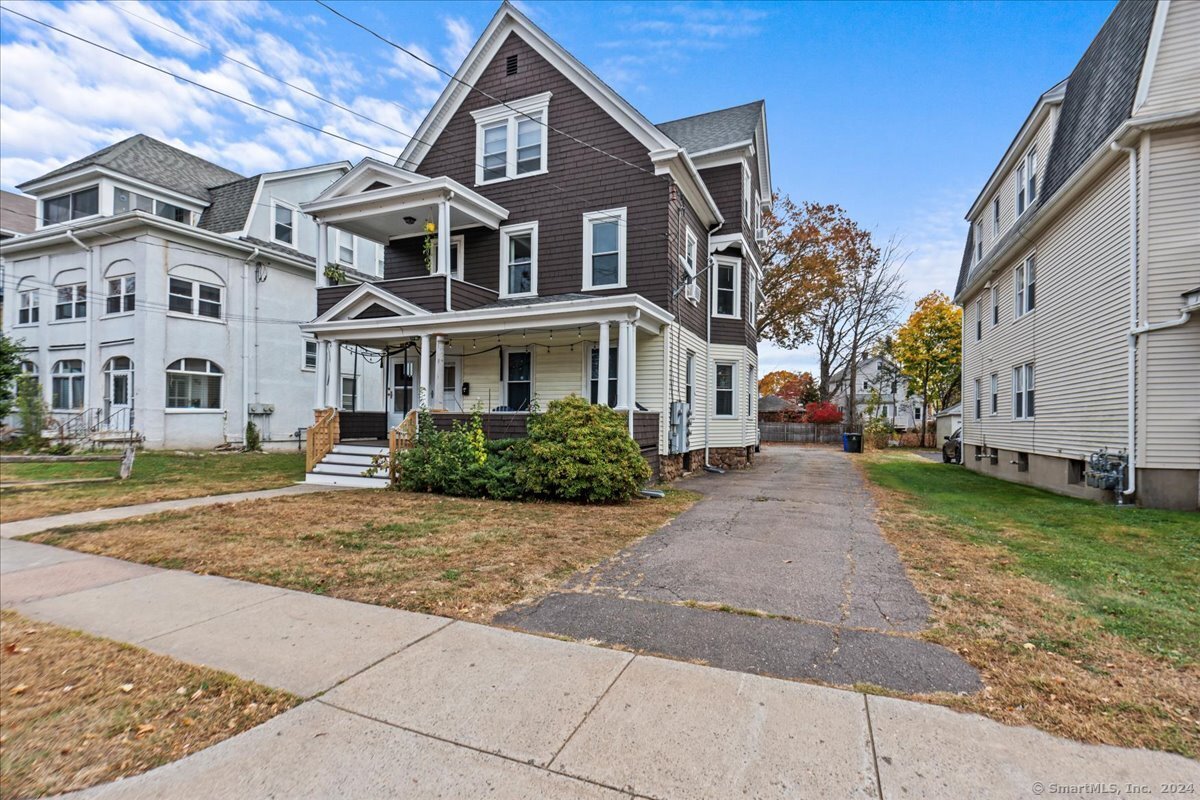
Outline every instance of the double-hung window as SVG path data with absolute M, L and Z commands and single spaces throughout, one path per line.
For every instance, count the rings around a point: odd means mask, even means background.
M 221 397 L 223 374 L 222 368 L 212 361 L 196 358 L 184 358 L 171 363 L 166 369 L 167 389 L 167 409 L 213 410 L 222 408 Z
M 532 296 L 537 294 L 537 222 L 525 224 L 501 227 L 500 297 Z
M 342 376 L 341 379 L 341 409 L 349 411 L 356 411 L 357 387 L 357 378 Z
M 118 314 L 133 311 L 135 307 L 135 299 L 136 279 L 134 275 L 128 275 L 107 279 L 106 314 Z
M 1016 208 L 1017 216 L 1023 214 L 1025 210 L 1033 205 L 1037 196 L 1037 179 L 1038 161 L 1036 148 L 1031 148 L 1017 168 L 1016 177 L 1017 184 L 1016 189 Z
M 1035 415 L 1035 372 L 1033 363 L 1027 363 L 1013 367 L 1013 419 L 1032 419 Z
M 990 409 L 989 407 L 990 414 L 994 415 L 999 412 L 999 388 L 998 379 L 999 377 L 997 373 L 992 373 L 989 378 Z
M 88 188 L 44 200 L 42 221 L 44 225 L 56 224 L 99 214 L 99 191 L 97 185 Z
M 272 237 L 274 241 L 291 247 L 295 247 L 295 221 L 296 213 L 293 208 L 276 201 L 273 207 L 272 228 Z
M 1035 309 L 1036 305 L 1035 291 L 1036 279 L 1036 260 L 1034 255 L 1029 255 L 1023 263 L 1017 266 L 1014 273 L 1014 304 L 1015 316 L 1019 318 Z
M 1000 223 L 1001 219 L 1000 214 L 1000 201 L 999 197 L 993 198 L 992 207 L 992 233 L 994 238 L 998 238 L 1000 231 Z
M 547 172 L 548 108 L 551 93 L 547 92 L 472 112 L 476 125 L 476 184 L 483 184 Z
M 983 311 L 982 298 L 977 298 L 975 305 L 975 337 L 976 341 L 980 341 L 982 338 L 983 322 Z
M 689 226 L 685 233 L 685 246 L 682 261 L 685 273 L 684 277 L 685 283 L 684 293 L 685 297 L 694 303 L 698 303 L 700 296 L 700 288 L 697 282 L 698 244 L 698 239 Z
M 973 381 L 974 387 L 974 419 L 977 420 L 981 419 L 982 413 L 982 399 L 981 380 L 977 378 Z
M 607 288 L 623 288 L 626 284 L 626 208 L 603 211 L 589 212 L 583 215 L 584 278 L 583 283 L 584 290 Z
M 713 307 L 712 312 L 715 316 L 730 317 L 735 318 L 739 317 L 740 283 L 740 261 L 732 259 L 716 258 L 713 276 Z
M 714 388 L 715 392 L 714 415 L 718 417 L 735 417 L 735 364 L 717 362 L 715 366 L 715 375 Z
M 975 223 L 975 259 L 976 263 L 982 261 L 984 248 L 983 245 L 983 227 L 982 223 Z
M 618 361 L 618 351 L 616 347 L 610 347 L 607 369 L 608 375 L 604 382 L 606 387 L 604 393 L 600 392 L 599 368 L 601 350 L 593 346 L 590 353 L 589 392 L 589 399 L 591 403 L 605 402 L 610 407 L 615 406 L 617 401 Z
M 993 327 L 999 324 L 999 294 L 998 287 L 993 285 L 990 291 L 991 295 L 991 323 Z
M 354 236 L 347 232 L 339 230 L 337 233 L 337 257 L 338 261 L 341 265 L 353 267 L 355 264 L 355 257 L 356 253 Z
M 29 289 L 18 292 L 18 308 L 17 325 L 29 325 L 39 323 L 39 292 L 35 289 Z
M 753 214 L 752 205 L 753 201 L 752 188 L 752 174 L 748 165 L 743 164 L 742 194 L 743 200 L 743 214 L 747 225 L 752 224 L 753 218 Z
M 190 280 L 171 277 L 169 281 L 169 310 L 173 312 L 217 319 L 221 319 L 222 295 L 221 287 Z
M 87 316 L 86 284 L 75 284 L 57 287 L 57 297 L 55 307 L 55 320 L 80 319 Z
M 318 345 L 317 341 L 307 339 L 303 341 L 303 354 L 302 369 L 307 370 L 316 370 L 318 359 Z
M 696 356 L 694 352 L 688 351 L 685 364 L 685 398 L 688 408 L 689 414 L 695 414 L 695 389 L 696 381 L 695 364 Z
M 465 235 L 460 234 L 450 236 L 450 245 L 449 266 L 451 274 L 459 280 L 464 280 L 465 248 Z M 431 260 L 435 274 L 439 274 L 440 266 L 437 238 L 436 233 L 433 238 L 431 253 Z
M 192 212 L 185 208 L 165 201 L 159 200 L 125 189 L 118 187 L 114 189 L 114 199 L 113 214 L 121 214 L 136 210 L 141 211 L 178 222 L 191 225 L 192 219 Z

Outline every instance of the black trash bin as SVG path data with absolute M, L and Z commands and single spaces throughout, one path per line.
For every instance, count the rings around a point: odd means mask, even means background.
M 863 453 L 862 437 L 862 433 L 844 433 L 845 441 L 845 451 L 853 453 Z

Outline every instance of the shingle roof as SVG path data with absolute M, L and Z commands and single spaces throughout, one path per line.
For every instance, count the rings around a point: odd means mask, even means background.
M 315 263 L 315 258 L 311 256 L 289 247 L 260 239 L 256 237 L 244 236 L 238 239 L 264 250 L 272 251 L 286 255 L 294 259 L 305 261 L 309 263 Z
M 753 139 L 762 114 L 764 100 L 758 100 L 746 104 L 662 123 L 656 126 L 678 144 L 693 154 Z
M 1145 55 L 1156 6 L 1155 0 L 1120 0 L 1069 76 L 1050 152 L 1047 158 L 1038 206 L 1045 205 L 1067 181 L 1117 129 L 1130 115 Z M 963 290 L 968 280 L 972 260 L 973 232 L 969 232 L 955 292 L 956 296 Z
M 228 233 L 242 230 L 251 209 L 261 176 L 253 176 L 219 186 L 214 186 L 208 190 L 212 205 L 204 210 L 198 223 L 198 227 L 218 233 Z
M 955 296 L 959 294 L 965 286 L 972 262 L 974 226 L 969 226 L 967 238 L 961 263 L 958 281 L 956 285 Z
M 75 171 L 88 166 L 101 166 L 204 201 L 209 199 L 208 188 L 241 179 L 242 175 L 215 164 L 143 134 L 138 134 L 20 185 L 18 188 Z

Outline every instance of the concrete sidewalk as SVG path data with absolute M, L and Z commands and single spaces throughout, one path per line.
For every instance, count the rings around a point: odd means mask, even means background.
M 313 699 L 248 732 L 150 773 L 78 793 L 88 798 L 231 797 L 454 797 L 857 798 L 1022 798 L 1057 787 L 1112 783 L 1160 789 L 1160 783 L 1200 783 L 1200 765 L 1177 756 L 1068 742 L 1031 729 L 1010 727 L 933 706 L 733 672 L 230 580 L 163 570 L 23 542 L 0 540 L 0 603 L 35 619 L 62 624 L 240 675 Z M 1100 796 L 1101 786 L 1071 795 Z
M 343 487 L 297 483 L 287 487 L 172 500 L 102 509 L 10 522 L 0 523 L 0 538 L 15 538 L 47 530 L 68 526 L 107 522 L 144 516 L 163 512 L 260 499 L 347 489 Z

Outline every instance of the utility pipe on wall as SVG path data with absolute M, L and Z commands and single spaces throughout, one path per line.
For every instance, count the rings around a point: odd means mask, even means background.
M 241 273 L 242 308 L 242 317 L 243 323 L 241 331 L 242 349 L 241 362 L 242 360 L 241 379 L 242 384 L 243 436 L 250 420 L 249 411 L 249 338 L 247 334 L 245 322 L 248 318 L 249 290 L 249 263 L 260 255 L 260 249 L 256 246 L 250 256 L 243 261 Z
M 90 371 L 101 376 L 101 380 L 104 380 L 102 371 L 96 373 L 99 357 L 98 351 L 94 353 L 94 341 L 95 309 L 88 308 L 86 316 L 85 362 L 84 366 L 85 374 Z M 93 275 L 95 266 L 93 248 L 83 243 L 75 234 L 73 230 L 66 230 L 66 237 L 86 252 L 86 304 L 91 307 L 92 297 L 99 294 L 89 291 L 90 287 L 98 285 L 97 276 Z M 85 410 L 97 407 L 94 402 L 95 380 L 85 376 Z M 50 275 L 52 283 L 54 276 Z
M 1138 191 L 1137 178 L 1138 174 L 1137 153 L 1135 148 L 1122 145 L 1115 140 L 1109 143 L 1111 150 L 1128 153 L 1130 266 L 1129 271 L 1129 326 L 1127 360 L 1127 422 L 1128 452 L 1127 485 L 1121 493 L 1123 497 L 1132 496 L 1136 491 L 1136 362 L 1138 338 L 1139 291 L 1138 232 Z

